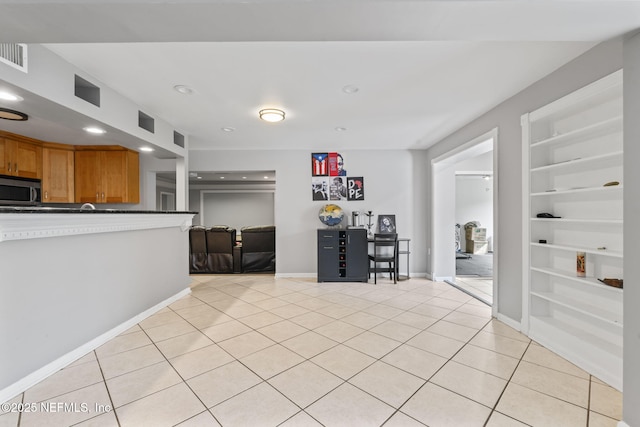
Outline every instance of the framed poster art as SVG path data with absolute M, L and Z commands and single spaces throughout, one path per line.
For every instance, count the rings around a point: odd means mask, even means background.
M 378 215 L 378 233 L 396 233 L 396 224 L 395 215 Z
M 329 200 L 347 200 L 347 194 L 346 177 L 341 177 L 338 176 L 334 177 L 329 177 Z
M 329 176 L 329 153 L 312 153 L 311 162 L 312 176 Z
M 343 156 L 339 153 L 334 152 L 330 152 L 328 155 L 329 172 L 329 176 L 347 176 L 347 172 L 345 168 L 344 160 Z
M 347 177 L 347 200 L 352 201 L 364 201 L 364 181 L 363 177 Z
M 312 200 L 329 200 L 329 177 L 312 177 Z

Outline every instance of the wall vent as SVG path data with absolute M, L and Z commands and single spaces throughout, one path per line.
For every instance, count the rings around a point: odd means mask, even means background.
M 146 114 L 139 110 L 138 115 L 138 123 L 139 127 L 148 131 L 152 133 L 154 133 L 154 119 L 150 116 Z
M 184 148 L 185 142 L 185 136 L 176 131 L 175 130 L 173 134 L 174 136 L 174 144 Z
M 75 74 L 74 83 L 74 92 L 75 96 L 84 100 L 100 108 L 100 88 L 79 76 Z
M 24 72 L 28 72 L 27 65 L 27 44 L 5 43 L 0 43 L 0 61 L 20 70 Z

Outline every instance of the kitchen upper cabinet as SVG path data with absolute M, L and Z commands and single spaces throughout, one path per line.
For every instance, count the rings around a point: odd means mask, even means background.
M 75 200 L 75 192 L 74 181 L 75 171 L 74 167 L 75 163 L 74 152 L 73 146 L 66 146 L 60 145 L 59 147 L 47 146 L 43 147 L 42 203 L 73 203 Z
M 42 176 L 42 147 L 38 144 L 7 138 L 0 138 L 0 174 L 30 178 L 40 179 Z
M 109 146 L 77 146 L 75 154 L 75 203 L 139 203 L 139 162 L 138 153 L 121 147 Z

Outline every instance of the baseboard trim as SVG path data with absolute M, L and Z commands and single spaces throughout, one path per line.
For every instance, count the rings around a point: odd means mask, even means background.
M 11 385 L 0 391 L 0 402 L 6 402 L 65 367 L 69 365 L 123 332 L 134 326 L 146 318 L 181 298 L 191 293 L 190 286 L 174 295 L 150 308 L 77 348 L 19 380 Z
M 506 324 L 516 330 L 522 332 L 521 327 L 521 323 L 514 320 L 502 314 L 498 313 L 496 317 L 501 322 Z
M 317 273 L 276 273 L 274 278 L 315 278 L 317 277 Z

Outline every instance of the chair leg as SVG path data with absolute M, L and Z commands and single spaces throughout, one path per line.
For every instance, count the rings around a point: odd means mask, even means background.
M 374 260 L 374 271 L 373 269 L 374 277 L 374 284 L 378 285 L 377 284 L 377 264 Z

